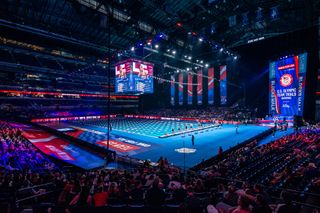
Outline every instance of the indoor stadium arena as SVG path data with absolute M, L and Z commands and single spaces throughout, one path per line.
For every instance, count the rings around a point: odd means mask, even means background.
M 1 0 L 0 8 L 0 213 L 253 213 L 320 213 L 320 0 L 25 0 Z

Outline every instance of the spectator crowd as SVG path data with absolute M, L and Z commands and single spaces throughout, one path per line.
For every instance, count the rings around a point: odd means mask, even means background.
M 32 196 L 42 197 L 33 201 L 52 202 L 51 206 L 45 209 L 53 211 L 74 212 L 91 207 L 93 212 L 97 208 L 143 208 L 153 212 L 166 212 L 170 210 L 174 212 L 230 212 L 234 213 L 259 212 L 297 212 L 304 210 L 311 211 L 315 208 L 302 206 L 292 201 L 297 201 L 319 206 L 320 182 L 320 125 L 313 125 L 264 145 L 259 146 L 258 141 L 253 141 L 230 152 L 223 153 L 209 161 L 205 162 L 196 169 L 189 171 L 186 176 L 180 169 L 170 166 L 166 158 L 160 158 L 157 167 L 146 164 L 136 168 L 126 170 L 120 169 L 101 169 L 93 171 L 63 171 L 44 156 L 23 137 L 20 129 L 6 122 L 0 122 L 0 150 L 1 154 L 0 171 L 0 192 L 32 188 Z M 45 195 L 49 190 L 40 185 L 51 183 L 54 187 L 54 196 Z

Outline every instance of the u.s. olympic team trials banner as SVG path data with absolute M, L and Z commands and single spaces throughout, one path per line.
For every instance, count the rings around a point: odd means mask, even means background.
M 208 104 L 210 105 L 214 104 L 214 69 L 213 67 L 208 69 Z
M 193 91 L 193 75 L 190 73 L 188 73 L 188 79 L 187 94 L 187 101 L 188 105 L 192 105 Z
M 290 116 L 296 115 L 303 116 L 304 99 L 305 83 L 305 79 L 307 68 L 307 52 L 302 54 L 288 57 L 284 57 L 277 61 L 270 63 L 269 70 L 269 87 L 270 91 L 269 96 L 269 113 L 273 115 Z
M 197 75 L 197 101 L 198 105 L 202 105 L 202 101 L 203 87 L 203 79 L 202 70 L 198 70 Z
M 183 105 L 183 73 L 180 73 L 178 77 L 179 82 L 178 87 L 178 93 L 179 91 L 178 96 L 179 105 Z
M 225 65 L 221 66 L 220 67 L 220 101 L 221 105 L 226 105 L 227 103 L 227 66 Z

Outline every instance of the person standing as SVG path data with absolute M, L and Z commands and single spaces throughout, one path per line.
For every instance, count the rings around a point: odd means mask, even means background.
M 238 131 L 239 125 L 240 124 L 236 124 L 236 134 L 239 134 L 239 129 Z
M 274 127 L 272 131 L 273 131 L 272 134 L 273 138 L 274 137 L 277 129 L 277 122 L 275 120 L 274 125 Z
M 274 127 L 272 130 L 272 136 L 275 137 L 276 128 Z
M 284 131 L 287 131 L 288 127 L 288 123 L 289 122 L 285 121 L 284 126 Z
M 195 139 L 194 135 L 191 136 L 192 146 L 194 146 L 194 143 Z
M 104 157 L 104 168 L 106 169 L 108 165 L 108 153 L 106 153 Z
M 218 151 L 218 155 L 221 156 L 223 152 L 222 146 L 220 146 Z

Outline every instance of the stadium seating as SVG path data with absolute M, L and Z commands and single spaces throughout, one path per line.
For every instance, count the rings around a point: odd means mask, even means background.
M 256 208 L 261 204 L 255 203 L 256 196 L 263 196 L 264 201 L 274 209 L 278 202 L 274 197 L 279 197 L 288 192 L 292 200 L 302 202 L 315 202 L 316 198 L 312 197 L 314 192 L 319 192 L 320 140 L 320 126 L 312 126 L 303 129 L 299 132 L 283 137 L 260 147 L 256 141 L 243 146 L 227 154 L 212 164 L 197 171 L 190 171 L 185 181 L 179 168 L 170 167 L 167 163 L 162 163 L 157 167 L 146 166 L 129 171 L 121 170 L 104 170 L 61 173 L 54 164 L 44 156 L 33 148 L 31 144 L 21 136 L 20 129 L 16 125 L 1 121 L 1 165 L 6 168 L 7 174 L 1 173 L 2 182 L 1 189 L 8 189 L 14 185 L 20 198 L 35 196 L 39 196 L 52 203 L 33 206 L 35 212 L 40 212 L 50 207 L 54 213 L 67 208 L 71 212 L 105 212 L 177 212 L 185 209 L 189 212 L 203 212 L 210 204 L 222 211 L 232 208 L 236 208 L 238 197 L 245 197 L 252 203 L 250 208 Z M 8 178 L 12 175 L 18 175 L 17 171 L 22 172 L 31 171 L 24 180 L 15 180 L 11 183 Z M 54 186 L 58 191 L 56 199 L 45 199 L 45 193 L 50 192 Z M 101 202 L 98 193 L 105 192 L 108 196 L 102 200 L 105 206 L 95 207 L 96 202 Z M 150 202 L 159 202 L 160 206 L 150 205 Z M 134 200 L 133 197 L 146 198 Z M 4 155 L 6 150 L 10 153 Z M 284 191 L 288 188 L 292 191 Z M 304 177 L 302 182 L 300 176 Z M 14 156 L 19 155 L 19 159 Z M 307 208 L 299 205 L 298 207 Z
M 10 124 L 6 122 L 0 122 L 0 133 L 1 147 L 0 151 L 1 153 L 0 166 L 6 170 L 11 171 L 24 171 L 41 172 L 50 169 L 55 169 L 55 165 L 46 157 L 40 153 L 37 149 L 35 149 L 31 143 L 29 143 L 26 139 L 22 137 L 20 128 L 12 128 Z

